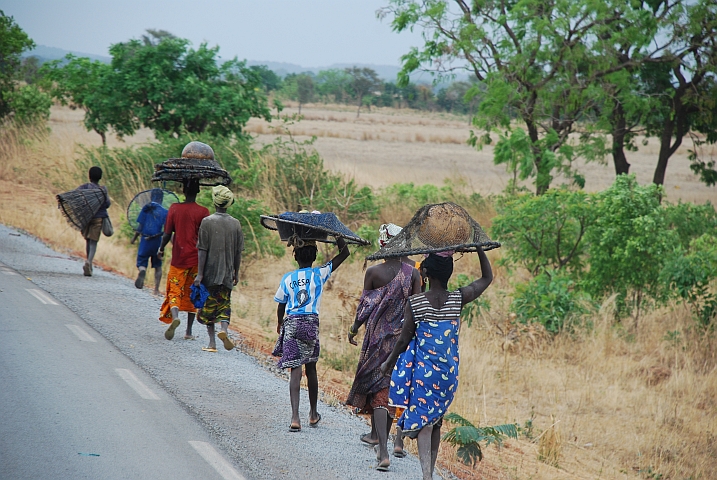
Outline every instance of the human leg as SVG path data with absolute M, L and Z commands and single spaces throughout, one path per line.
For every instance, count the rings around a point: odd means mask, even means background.
M 289 385 L 290 389 L 290 399 L 292 414 L 290 430 L 295 431 L 300 430 L 301 426 L 299 417 L 300 389 L 300 384 L 302 372 L 301 371 L 301 367 L 291 368 L 290 381 Z
M 159 289 L 161 281 L 162 275 L 161 265 L 159 268 L 155 267 L 154 272 L 154 277 L 155 283 L 154 294 L 157 295 L 159 294 Z
M 310 406 L 309 420 L 311 424 L 317 424 L 321 418 L 317 411 L 318 393 L 318 379 L 316 367 L 316 362 L 313 362 L 305 364 L 305 370 L 307 378 L 307 382 Z
M 439 449 L 441 436 L 440 435 L 441 425 L 439 424 L 434 426 L 431 438 L 431 468 L 430 472 L 432 477 L 434 471 L 438 453 Z
M 419 460 L 421 465 L 424 480 L 432 480 L 432 448 L 433 426 L 426 426 L 419 431 L 417 438 L 417 443 L 419 456 Z
M 195 318 L 195 313 L 194 313 L 189 312 L 187 316 L 187 325 L 184 338 L 186 340 L 192 340 L 196 338 L 192 334 L 192 328 Z
M 360 437 L 361 441 L 369 445 L 377 445 L 379 441 L 378 438 L 375 422 L 373 414 L 371 416 L 371 432 L 364 435 Z
M 171 307 L 170 311 L 171 313 L 172 319 L 171 323 L 165 332 L 165 338 L 168 340 L 172 340 L 174 336 L 176 328 L 178 328 L 180 324 L 179 313 L 179 307 Z
M 377 469 L 382 470 L 386 470 L 390 464 L 390 460 L 387 448 L 388 435 L 392 423 L 392 419 L 385 408 L 375 408 L 373 414 L 376 430 L 378 437 L 378 445 L 379 449 L 378 456 L 379 463 Z
M 396 435 L 394 441 L 394 446 L 393 455 L 399 458 L 402 458 L 406 456 L 406 453 L 404 449 L 404 440 L 403 433 L 401 428 L 397 423 L 396 428 Z
M 137 278 L 135 282 L 135 287 L 139 289 L 143 288 L 147 269 L 146 266 L 142 266 L 138 267 L 139 270 Z
M 209 337 L 209 344 L 207 348 L 214 350 L 216 350 L 215 331 L 215 324 L 210 322 L 207 326 L 207 330 Z
M 228 336 L 228 329 L 229 321 L 220 321 L 220 331 L 218 335 L 219 339 L 223 342 L 224 348 L 227 350 L 231 350 L 235 348 L 234 344 Z

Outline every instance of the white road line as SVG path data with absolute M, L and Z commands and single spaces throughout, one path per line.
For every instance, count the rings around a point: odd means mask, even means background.
M 97 342 L 92 336 L 79 326 L 70 324 L 64 325 L 77 336 L 81 341 L 92 342 Z
M 189 441 L 189 443 L 219 474 L 224 480 L 246 480 L 243 476 L 233 468 L 233 466 L 222 457 L 209 443 L 198 441 Z
M 138 379 L 136 377 L 129 369 L 114 369 L 120 377 L 144 399 L 155 400 L 160 400 L 160 398 Z
M 33 295 L 37 299 L 44 304 L 59 305 L 56 301 L 52 299 L 49 295 L 41 290 L 37 289 L 26 289 L 26 291 Z

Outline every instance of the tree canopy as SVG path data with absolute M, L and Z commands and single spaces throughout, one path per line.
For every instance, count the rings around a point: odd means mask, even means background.
M 496 155 L 496 162 L 520 167 L 521 178 L 534 178 L 537 193 L 544 193 L 559 174 L 582 186 L 585 180 L 573 167 L 574 158 L 600 159 L 611 151 L 603 146 L 606 134 L 623 133 L 613 148 L 618 173 L 626 173 L 630 166 L 620 155 L 625 147 L 634 148 L 635 126 L 642 125 L 644 133 L 659 136 L 664 147 L 657 164 L 654 182 L 663 183 L 667 154 L 677 147 L 688 130 L 680 129 L 681 98 L 686 95 L 704 106 L 711 103 L 691 85 L 714 77 L 717 58 L 714 48 L 716 5 L 710 0 L 664 2 L 660 0 L 636 2 L 577 0 L 524 0 L 516 2 L 497 0 L 470 2 L 463 0 L 392 0 L 379 14 L 391 17 L 395 31 L 418 28 L 423 31 L 424 45 L 405 54 L 399 81 L 406 85 L 411 72 L 420 69 L 436 72 L 440 78 L 467 70 L 479 81 L 465 94 L 469 98 L 482 92 L 482 100 L 473 120 L 474 126 L 487 133 L 473 136 L 472 143 L 479 147 L 493 141 L 492 135 L 498 134 L 497 147 L 504 143 L 503 156 Z M 648 116 L 654 109 L 656 92 L 648 90 L 641 74 L 659 67 L 668 69 L 670 88 L 660 96 L 669 107 L 659 118 L 657 128 L 648 128 Z M 520 157 L 511 157 L 511 151 L 520 151 Z M 594 123 L 596 111 L 603 122 Z M 516 143 L 529 147 L 515 149 Z
M 14 111 L 13 104 L 14 93 L 17 87 L 16 82 L 20 73 L 21 61 L 21 54 L 25 51 L 34 48 L 35 44 L 29 37 L 15 22 L 13 17 L 5 15 L 4 11 L 0 10 L 0 121 Z
M 112 62 L 108 65 L 86 59 L 68 56 L 65 63 L 53 62 L 46 67 L 47 75 L 54 83 L 54 95 L 61 100 L 86 110 L 85 126 L 104 136 L 111 127 L 118 136 L 131 135 L 140 125 L 149 128 L 159 135 L 179 135 L 183 132 L 198 133 L 205 132 L 212 135 L 241 135 L 248 120 L 252 117 L 271 118 L 259 71 L 235 59 L 222 62 L 218 55 L 219 48 L 201 44 L 198 49 L 192 49 L 188 40 L 177 38 L 166 32 L 148 31 L 151 37 L 115 44 L 110 47 Z

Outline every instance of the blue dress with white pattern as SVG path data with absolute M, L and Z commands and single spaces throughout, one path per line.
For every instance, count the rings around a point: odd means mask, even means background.
M 462 296 L 460 289 L 450 293 L 446 303 L 438 309 L 432 307 L 424 294 L 413 295 L 409 300 L 416 325 L 416 332 L 406 350 L 398 359 L 392 373 L 389 397 L 391 406 L 406 408 L 398 421 L 398 425 L 408 437 L 414 438 L 423 427 L 439 424 L 453 400 L 458 385 L 459 351 L 458 342 Z

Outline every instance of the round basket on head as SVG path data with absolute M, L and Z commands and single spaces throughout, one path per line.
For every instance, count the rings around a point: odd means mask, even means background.
M 173 158 L 156 165 L 152 181 L 170 181 L 183 182 L 187 180 L 197 180 L 203 186 L 230 185 L 232 180 L 227 171 L 223 169 L 215 159 L 213 150 L 209 145 L 195 141 L 186 145 L 182 152 L 182 158 Z
M 368 256 L 366 260 L 374 260 L 422 254 L 438 253 L 447 251 L 464 252 L 476 251 L 480 249 L 485 251 L 500 247 L 500 243 L 491 240 L 476 221 L 461 206 L 447 201 L 446 203 L 426 205 L 417 211 L 413 218 L 397 235 L 393 237 L 379 250 Z
M 137 220 L 143 208 L 153 202 L 161 205 L 164 209 L 168 210 L 171 205 L 180 201 L 176 194 L 168 190 L 158 188 L 143 191 L 135 195 L 135 196 L 129 204 L 127 208 L 127 219 L 129 224 L 134 231 L 139 231 L 139 224 Z M 160 193 L 162 199 L 158 198 Z
M 99 188 L 92 188 L 88 189 L 78 189 L 55 195 L 58 202 L 58 207 L 69 224 L 74 228 L 81 231 L 87 226 L 94 216 L 99 210 L 106 199 L 106 195 L 103 189 Z
M 268 229 L 278 231 L 282 241 L 287 241 L 294 236 L 304 240 L 313 240 L 328 243 L 335 243 L 335 239 L 330 239 L 328 236 L 345 238 L 346 242 L 361 245 L 370 245 L 370 242 L 358 236 L 342 223 L 334 213 L 315 213 L 293 212 L 285 212 L 278 215 L 261 215 L 261 225 Z

